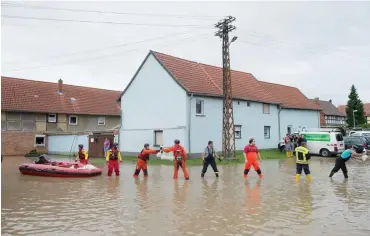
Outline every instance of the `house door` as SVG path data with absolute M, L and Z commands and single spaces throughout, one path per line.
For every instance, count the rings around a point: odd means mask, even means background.
M 113 135 L 100 135 L 96 134 L 94 135 L 90 135 L 89 138 L 89 156 L 92 157 L 104 157 L 104 142 L 107 137 L 110 142 L 112 148 L 114 137 Z

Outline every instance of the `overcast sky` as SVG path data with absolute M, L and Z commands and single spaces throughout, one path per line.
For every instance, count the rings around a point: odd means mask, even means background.
M 352 83 L 357 87 L 361 99 L 365 103 L 370 101 L 370 2 L 287 2 L 283 3 L 221 2 L 188 3 L 172 2 L 87 2 L 16 2 L 2 1 L 2 36 L 2 75 L 37 80 L 56 82 L 61 77 L 64 83 L 110 89 L 123 90 L 149 51 L 153 50 L 195 61 L 222 67 L 221 48 L 221 40 L 214 35 L 215 29 L 213 25 L 224 16 L 230 15 L 236 17 L 235 25 L 237 29 L 231 33 L 239 37 L 230 47 L 232 69 L 253 73 L 256 79 L 298 87 L 309 98 L 319 97 L 324 100 L 332 99 L 335 105 L 345 104 L 348 98 L 349 90 Z M 72 11 L 44 9 L 45 7 L 97 11 L 101 12 Z M 112 23 L 81 23 L 75 21 L 96 21 Z M 24 17 L 44 18 L 44 20 L 29 19 Z M 51 19 L 74 20 L 72 21 L 56 21 Z M 113 14 L 110 12 L 138 14 Z M 43 6 L 36 8 L 29 6 Z M 8 18 L 16 16 L 21 18 Z

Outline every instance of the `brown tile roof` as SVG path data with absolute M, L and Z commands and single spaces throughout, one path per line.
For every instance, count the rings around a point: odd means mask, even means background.
M 63 84 L 63 95 L 58 95 L 58 83 L 45 82 L 5 77 L 1 77 L 1 110 L 22 111 L 52 113 L 80 114 L 101 115 L 120 115 L 120 110 L 116 100 L 120 93 L 120 91 L 107 90 L 101 89 L 78 86 Z M 72 102 L 71 98 L 75 98 L 76 101 Z
M 362 105 L 364 105 L 364 112 L 366 116 L 370 116 L 370 103 L 366 103 Z M 346 105 L 342 105 L 338 106 L 338 108 L 342 113 L 346 114 Z
M 337 107 L 339 111 L 345 114 L 346 114 L 346 105 L 341 105 Z
M 310 99 L 311 101 L 315 103 L 317 102 L 319 106 L 323 109 L 323 113 L 326 115 L 337 116 L 343 117 L 346 116 L 345 113 L 343 113 L 329 101 L 325 101 L 321 100 Z
M 212 96 L 222 96 L 222 68 L 195 62 L 179 58 L 156 52 L 152 52 L 155 57 L 182 87 L 188 92 L 198 94 Z M 266 91 L 252 74 L 238 71 L 232 70 L 231 74 L 232 78 L 232 84 L 233 96 L 234 98 L 277 104 L 279 103 L 271 94 Z
M 260 84 L 270 93 L 281 103 L 282 108 L 306 109 L 309 110 L 321 110 L 323 109 L 310 100 L 297 88 L 279 84 L 277 84 L 266 82 L 261 81 Z

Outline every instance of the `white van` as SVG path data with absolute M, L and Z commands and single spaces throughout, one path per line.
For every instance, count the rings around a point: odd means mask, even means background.
M 307 141 L 307 147 L 312 154 L 319 154 L 322 156 L 326 157 L 336 155 L 342 153 L 345 149 L 342 132 L 337 131 L 311 131 L 307 132 L 300 132 L 300 135 L 304 135 L 304 136 Z

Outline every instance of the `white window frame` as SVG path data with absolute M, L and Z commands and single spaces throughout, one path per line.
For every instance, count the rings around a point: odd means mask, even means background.
M 34 144 L 35 147 L 45 147 L 46 145 L 46 136 L 44 135 L 35 135 Z M 36 141 L 37 138 L 43 138 L 44 140 L 43 144 L 37 144 Z
M 153 146 L 154 146 L 158 147 L 163 145 L 163 130 L 154 130 L 154 139 Z M 162 137 L 162 143 L 158 143 L 157 137 L 157 133 L 158 134 L 161 133 Z
M 242 137 L 242 125 L 234 125 L 235 135 L 235 139 L 241 139 Z M 237 132 L 238 130 L 240 133 L 240 134 L 238 137 Z
M 56 123 L 57 121 L 57 115 L 55 113 L 51 113 L 47 115 L 47 122 L 50 123 Z M 53 119 L 49 119 L 52 118 L 53 115 L 54 117 Z
M 104 116 L 99 116 L 98 119 L 98 125 L 101 126 L 105 126 L 106 124 L 106 117 Z M 99 122 L 102 121 L 99 119 L 103 119 L 103 122 Z
M 74 125 L 74 126 L 78 125 L 78 116 L 76 115 L 69 115 L 68 119 L 69 125 Z M 76 123 L 71 123 L 71 118 L 74 117 L 76 118 Z
M 270 105 L 271 104 L 263 103 L 263 114 L 270 114 Z M 265 105 L 268 109 L 268 110 L 266 113 L 265 110 Z
M 271 139 L 271 126 L 265 126 L 264 127 L 264 138 L 267 139 Z M 268 127 L 268 138 L 265 134 L 265 131 L 266 127 Z
M 204 100 L 198 99 L 196 99 L 195 108 L 195 112 L 197 116 L 204 116 Z M 198 114 L 197 107 L 198 102 L 200 102 L 201 108 L 201 112 L 199 113 Z

